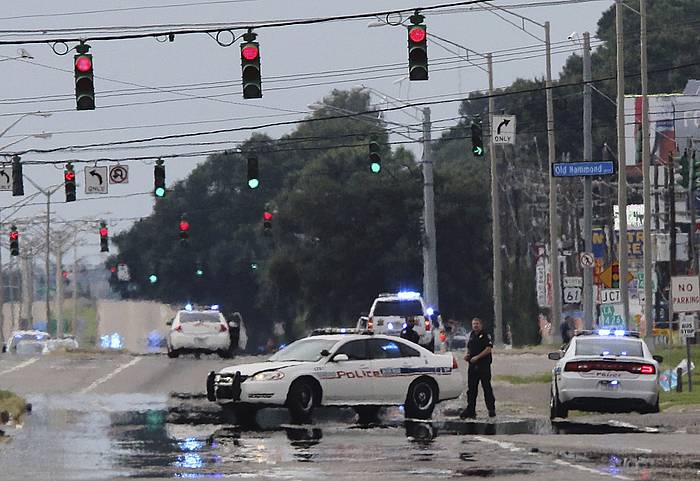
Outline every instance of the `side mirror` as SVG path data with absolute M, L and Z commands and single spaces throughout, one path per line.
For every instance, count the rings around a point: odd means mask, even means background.
M 327 349 L 323 349 L 320 353 L 320 354 L 322 357 L 326 357 L 326 356 L 330 355 L 330 353 Z
M 334 362 L 339 362 L 348 361 L 349 359 L 349 357 L 345 354 L 338 354 L 331 360 Z
M 663 362 L 663 356 L 657 355 L 653 355 L 652 358 L 660 364 Z
M 166 322 L 166 325 L 170 326 L 174 323 L 172 322 L 174 321 L 170 320 Z
M 553 360 L 560 360 L 562 356 L 560 351 L 555 351 L 557 352 L 552 352 L 548 353 L 548 359 Z

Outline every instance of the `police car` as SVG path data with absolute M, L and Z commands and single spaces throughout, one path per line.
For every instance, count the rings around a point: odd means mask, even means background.
M 638 333 L 621 330 L 601 329 L 595 331 L 584 331 L 577 333 L 563 350 L 547 354 L 550 359 L 558 361 L 553 369 L 550 396 L 550 418 L 567 418 L 569 410 L 605 412 L 631 412 L 650 413 L 659 412 L 659 390 L 658 385 L 660 356 L 652 356 L 645 342 L 639 338 Z
M 268 361 L 227 367 L 218 372 L 211 371 L 206 380 L 207 399 L 233 409 L 240 423 L 254 419 L 256 409 L 268 406 L 286 406 L 294 420 L 308 420 L 316 406 L 352 406 L 359 412 L 371 410 L 375 413 L 381 406 L 404 405 L 407 418 L 430 418 L 436 404 L 445 400 L 457 398 L 462 392 L 464 381 L 455 358 L 448 354 L 434 354 L 414 344 L 399 338 L 382 335 L 356 334 L 313 335 L 296 341 L 272 356 Z
M 231 340 L 229 330 L 230 325 L 218 309 L 219 305 L 214 305 L 209 308 L 194 308 L 191 304 L 187 304 L 183 310 L 178 311 L 174 319 L 166 323 L 170 328 L 166 336 L 167 352 L 169 358 L 177 358 L 180 354 L 191 353 L 198 355 L 202 353 L 217 353 L 224 358 L 232 357 Z
M 413 322 L 415 331 L 419 334 L 419 344 L 432 352 L 445 350 L 446 342 L 446 333 L 441 320 L 431 307 L 427 306 L 421 295 L 416 292 L 403 291 L 396 293 L 381 293 L 373 302 L 366 320 L 361 317 L 357 325 L 358 329 L 371 331 L 378 334 L 399 335 L 408 322 Z

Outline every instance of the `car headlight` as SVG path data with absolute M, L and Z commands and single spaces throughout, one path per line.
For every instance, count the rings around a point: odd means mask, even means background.
M 264 372 L 261 372 L 255 375 L 250 379 L 253 381 L 266 381 L 279 380 L 284 378 L 284 373 L 280 371 L 268 371 Z

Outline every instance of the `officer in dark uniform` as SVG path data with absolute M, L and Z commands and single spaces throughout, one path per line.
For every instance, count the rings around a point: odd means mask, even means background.
M 493 342 L 491 336 L 483 331 L 483 327 L 481 319 L 475 317 L 472 321 L 472 331 L 469 338 L 467 346 L 467 353 L 464 359 L 469 362 L 468 373 L 468 389 L 467 396 L 468 402 L 467 406 L 460 415 L 461 418 L 467 418 L 472 419 L 476 417 L 476 402 L 478 391 L 478 384 L 481 383 L 484 394 L 485 402 L 490 417 L 496 417 L 495 406 L 495 400 L 491 384 L 491 367 Z
M 415 320 L 411 319 L 407 321 L 405 326 L 400 333 L 400 337 L 404 339 L 408 340 L 418 345 L 420 337 L 418 333 L 414 330 L 414 326 Z

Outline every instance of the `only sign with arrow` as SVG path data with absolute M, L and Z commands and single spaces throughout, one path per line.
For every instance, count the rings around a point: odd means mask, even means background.
M 95 166 L 93 167 L 86 167 L 84 171 L 85 173 L 85 194 L 108 194 L 108 166 Z
M 491 130 L 492 138 L 492 142 L 495 144 L 515 144 L 516 122 L 516 117 L 513 115 L 493 115 L 493 126 Z
M 3 166 L 0 169 L 0 191 L 12 191 L 12 181 L 11 168 Z

